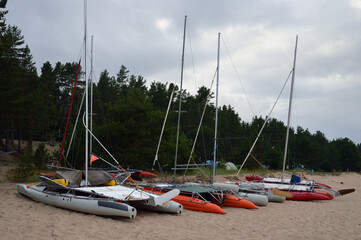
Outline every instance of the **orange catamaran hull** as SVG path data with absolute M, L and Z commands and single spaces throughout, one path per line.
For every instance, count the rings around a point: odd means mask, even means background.
M 172 200 L 183 205 L 183 208 L 186 209 L 196 211 L 208 212 L 210 213 L 225 214 L 226 212 L 219 206 L 215 204 L 201 200 L 197 198 L 192 197 L 183 195 L 179 195 L 172 199 Z M 143 190 L 157 194 L 164 194 L 167 192 L 159 190 L 145 187 Z
M 249 201 L 232 195 L 226 194 L 225 193 L 222 197 L 222 203 L 221 203 L 218 201 L 212 200 L 213 203 L 224 206 L 229 207 L 241 208 L 252 209 L 258 209 L 258 207 L 256 205 Z

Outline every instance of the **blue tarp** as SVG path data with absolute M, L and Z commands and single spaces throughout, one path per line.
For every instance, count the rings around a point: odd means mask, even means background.
M 297 184 L 301 182 L 301 177 L 298 176 L 293 174 L 291 178 L 291 179 L 290 183 L 293 184 Z

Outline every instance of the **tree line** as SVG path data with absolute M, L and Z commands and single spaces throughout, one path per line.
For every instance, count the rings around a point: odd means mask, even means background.
M 44 63 L 38 75 L 29 46 L 25 42 L 21 30 L 17 27 L 6 24 L 6 11 L 0 11 L 0 127 L 2 139 L 6 130 L 11 129 L 16 132 L 16 137 L 30 141 L 37 140 L 58 144 L 62 140 L 78 63 L 65 63 L 57 62 L 54 66 L 49 62 Z M 131 74 L 125 66 L 121 65 L 116 76 L 111 76 L 107 69 L 101 72 L 97 83 L 93 82 L 93 116 L 92 129 L 95 135 L 108 149 L 119 162 L 132 168 L 151 169 L 165 115 L 172 91 L 179 92 L 178 86 L 172 83 L 165 83 L 154 81 L 148 85 L 144 77 Z M 290 140 L 287 163 L 290 168 L 300 167 L 320 171 L 361 171 L 361 144 L 356 144 L 346 137 L 329 141 L 322 132 L 311 133 L 306 129 L 299 127 L 290 129 Z M 182 108 L 179 140 L 178 163 L 187 164 L 204 106 L 206 105 L 204 118 L 190 163 L 201 163 L 213 158 L 214 146 L 215 105 L 208 100 L 215 97 L 210 89 L 203 86 L 193 95 L 183 89 L 182 96 Z M 217 159 L 222 162 L 242 163 L 265 120 L 262 116 L 254 117 L 251 122 L 244 122 L 233 107 L 224 105 L 218 108 L 218 134 Z M 259 140 L 245 166 L 250 169 L 259 168 L 261 164 L 271 169 L 282 169 L 282 163 L 286 131 L 284 123 L 275 119 L 269 119 Z M 80 75 L 74 97 L 74 103 L 65 142 L 70 150 L 66 160 L 62 160 L 62 164 L 82 168 L 84 163 L 84 129 L 82 125 L 83 110 L 80 109 L 85 86 L 84 75 L 80 67 Z M 179 99 L 177 95 L 173 100 L 160 147 L 158 159 L 163 169 L 170 170 L 174 165 L 176 142 Z M 106 159 L 111 159 L 94 140 L 92 152 Z M 81 112 L 77 127 L 75 125 L 78 111 Z M 68 146 L 74 128 L 73 144 Z M 93 166 L 103 166 L 101 162 L 95 162 Z

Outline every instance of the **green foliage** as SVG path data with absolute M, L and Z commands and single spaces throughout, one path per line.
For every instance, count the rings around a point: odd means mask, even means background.
M 39 145 L 35 152 L 33 161 L 35 168 L 40 169 L 45 169 L 47 165 L 48 164 L 50 159 L 50 155 L 47 151 L 44 143 L 43 143 Z
M 154 82 L 156 81 L 152 82 L 149 89 L 148 94 L 154 107 L 162 111 L 166 111 L 171 93 L 174 89 L 174 85 L 170 84 L 169 88 L 167 90 L 167 84 L 159 83 L 161 82 Z
M 19 182 L 28 182 L 33 177 L 35 173 L 34 156 L 33 151 L 29 149 L 26 152 L 21 155 L 18 161 L 15 169 L 10 173 L 11 179 L 12 181 Z
M 19 182 L 23 182 L 36 181 L 35 175 L 38 170 L 42 170 L 46 169 L 46 166 L 49 162 L 50 156 L 45 147 L 45 143 L 41 143 L 38 147 L 35 152 L 31 148 L 27 148 L 25 152 L 21 154 L 16 165 L 15 169 L 11 171 L 10 175 L 12 181 Z
M 103 104 L 114 104 L 117 98 L 120 94 L 120 88 L 115 79 L 114 78 L 109 76 L 109 71 L 105 70 L 100 74 L 99 81 L 97 87 L 100 99 Z
M 54 107 L 50 105 L 46 95 L 47 87 L 38 76 L 29 47 L 25 42 L 20 30 L 15 26 L 5 25 L 5 14 L 3 11 L 0 16 L 2 24 L 0 28 L 0 107 L 1 111 L 0 118 L 0 129 L 12 129 L 17 128 L 23 133 L 23 137 L 29 140 L 46 137 L 48 131 L 43 131 L 51 126 L 53 122 L 49 113 L 51 108 L 54 112 Z
M 360 158 L 361 160 L 360 154 L 356 146 L 352 141 L 347 138 L 342 138 L 334 140 L 330 143 L 332 151 L 332 155 L 330 157 L 331 161 L 333 164 L 334 169 L 338 171 L 361 171 L 361 163 Z

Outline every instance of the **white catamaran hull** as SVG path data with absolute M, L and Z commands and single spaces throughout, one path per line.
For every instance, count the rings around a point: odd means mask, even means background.
M 170 201 L 166 202 L 161 205 L 154 206 L 143 202 L 130 202 L 131 205 L 137 208 L 150 211 L 161 212 L 170 213 L 181 214 L 183 211 L 183 205 L 178 203 L 174 201 Z
M 265 206 L 269 202 L 274 202 L 281 203 L 285 201 L 286 199 L 285 197 L 273 194 L 271 191 L 265 191 L 265 187 L 262 183 L 258 183 L 240 182 L 239 185 L 234 184 L 222 183 L 214 183 L 213 185 L 214 187 L 226 190 L 231 190 L 236 193 L 242 193 L 242 198 L 243 198 L 250 201 L 259 206 Z M 268 202 L 265 200 L 264 196 L 268 197 Z
M 30 186 L 22 184 L 17 184 L 17 191 L 21 194 L 34 200 L 40 202 L 57 207 L 63 208 L 80 212 L 104 216 L 114 216 L 127 217 L 131 219 L 135 218 L 137 213 L 136 209 L 126 204 L 104 198 L 93 198 L 85 196 L 78 196 L 71 194 L 67 193 L 63 194 L 51 191 L 42 191 L 46 188 L 42 186 Z
M 247 192 L 264 195 L 267 196 L 269 202 L 274 202 L 281 203 L 285 201 L 286 199 L 285 197 L 273 194 L 272 191 L 268 190 L 269 191 L 265 190 L 265 187 L 263 183 L 244 182 L 240 182 L 238 186 L 239 186 L 241 192 Z
M 269 183 L 263 183 L 265 187 L 265 189 L 277 189 L 285 191 L 299 191 L 308 192 L 313 191 L 313 187 L 315 186 L 297 185 L 287 184 Z
M 268 197 L 264 195 L 249 193 L 239 192 L 237 195 L 241 198 L 249 201 L 253 203 L 258 206 L 265 206 L 267 205 L 269 201 L 268 202 Z
M 226 190 L 231 190 L 236 193 L 242 193 L 237 195 L 241 196 L 244 199 L 248 200 L 255 204 L 259 206 L 265 206 L 270 202 L 275 202 L 280 203 L 285 202 L 286 198 L 282 196 L 275 195 L 270 191 L 265 191 L 264 189 L 264 185 L 261 183 L 254 183 L 242 182 L 238 184 L 240 185 L 224 183 L 214 183 L 213 185 L 214 187 Z M 265 197 L 267 197 L 268 201 L 265 200 Z
M 240 191 L 240 187 L 239 186 L 235 184 L 219 183 L 213 183 L 213 187 L 220 189 L 227 190 L 231 190 L 235 193 L 241 198 L 249 201 L 253 203 L 258 206 L 266 206 L 268 203 L 268 197 L 265 195 L 251 193 L 247 193 L 239 192 Z
M 274 202 L 281 203 L 285 202 L 286 198 L 286 197 L 273 194 L 272 191 L 268 190 L 267 192 L 266 190 L 266 195 L 268 199 L 269 202 Z
M 121 201 L 126 202 L 132 206 L 138 208 L 152 211 L 161 212 L 181 214 L 183 211 L 183 205 L 170 200 L 179 195 L 179 190 L 175 189 L 163 195 L 159 195 L 150 193 L 140 190 L 119 185 L 115 186 L 90 187 L 74 188 L 79 191 L 96 194 L 102 196 L 109 197 Z
M 267 183 L 284 184 L 293 184 L 291 180 L 291 178 L 284 178 L 282 183 L 282 179 L 280 178 L 268 177 L 264 177 L 266 178 L 263 178 L 262 182 Z M 315 185 L 315 181 L 313 180 L 309 180 L 303 179 L 299 181 L 301 182 L 297 182 L 298 185 L 303 185 L 310 186 Z

